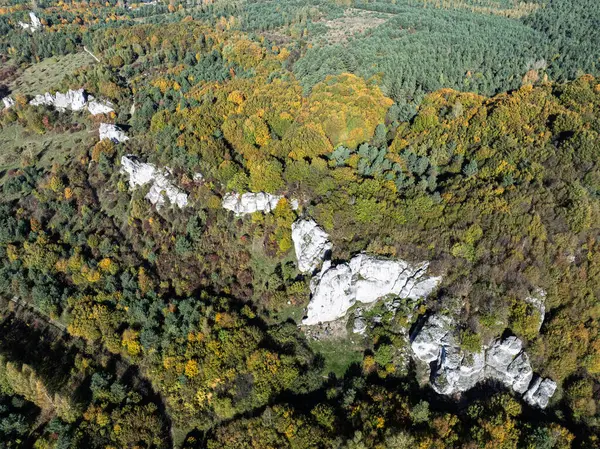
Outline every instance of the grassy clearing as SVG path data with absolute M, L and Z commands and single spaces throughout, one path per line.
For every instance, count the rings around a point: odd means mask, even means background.
M 333 373 L 340 378 L 353 363 L 360 363 L 363 358 L 363 349 L 360 345 L 355 344 L 348 340 L 331 340 L 327 341 L 310 341 L 309 346 L 316 352 L 322 354 L 325 360 L 324 374 Z
M 22 74 L 11 83 L 10 88 L 13 93 L 17 93 L 31 95 L 35 95 L 51 91 L 55 91 L 67 74 L 73 73 L 78 69 L 94 62 L 93 58 L 88 54 L 84 52 L 79 53 L 48 58 L 25 69 Z
M 41 135 L 29 132 L 19 125 L 15 124 L 0 130 L 0 183 L 4 183 L 4 178 L 8 170 L 15 169 L 36 162 L 37 166 L 50 167 L 53 163 L 63 164 L 73 149 L 92 146 L 96 136 L 87 129 L 75 132 L 55 133 L 51 132 Z
M 326 28 L 326 33 L 318 36 L 316 40 L 322 44 L 331 44 L 346 43 L 350 38 L 386 23 L 389 18 L 393 17 L 393 15 L 384 13 L 356 9 L 350 8 L 344 12 L 343 16 L 339 18 L 328 20 L 324 20 L 318 23 L 323 24 Z

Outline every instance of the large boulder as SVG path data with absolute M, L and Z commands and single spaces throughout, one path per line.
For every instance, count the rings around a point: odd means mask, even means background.
M 121 160 L 121 172 L 129 175 L 129 183 L 132 190 L 140 186 L 150 184 L 150 189 L 145 198 L 159 209 L 165 204 L 165 197 L 169 199 L 170 203 L 176 205 L 180 208 L 186 207 L 188 203 L 188 195 L 172 183 L 170 179 L 170 173 L 168 169 L 159 169 L 151 164 L 140 162 L 128 156 L 123 156 Z
M 540 330 L 544 322 L 546 309 L 545 305 L 546 293 L 543 289 L 536 289 L 533 294 L 524 299 L 529 304 L 535 309 L 536 309 L 539 314 L 538 331 Z
M 57 110 L 61 112 L 68 109 L 74 111 L 81 111 L 86 107 L 87 99 L 83 88 L 76 90 L 70 90 L 63 94 L 57 91 L 54 98 L 54 105 Z
M 101 123 L 99 129 L 99 136 L 100 140 L 107 139 L 112 141 L 117 144 L 130 139 L 117 125 L 111 124 Z
M 411 265 L 401 260 L 390 260 L 363 254 L 359 254 L 346 263 L 332 267 L 328 264 L 324 266 L 318 277 L 314 278 L 311 284 L 312 295 L 303 324 L 312 325 L 335 320 L 344 316 L 348 310 L 357 302 L 364 303 L 371 303 L 392 294 L 403 298 L 415 298 L 428 296 L 437 286 L 442 278 L 426 276 L 427 263 Z
M 298 263 L 298 270 L 304 273 L 311 273 L 316 270 L 323 260 L 327 252 L 331 251 L 332 247 L 328 234 L 312 219 L 302 219 L 293 223 L 292 228 L 292 238 Z
M 452 319 L 444 315 L 431 315 L 414 338 L 411 344 L 415 357 L 425 363 L 429 363 L 440 360 L 442 349 L 455 345 L 453 333 L 454 331 L 454 323 Z

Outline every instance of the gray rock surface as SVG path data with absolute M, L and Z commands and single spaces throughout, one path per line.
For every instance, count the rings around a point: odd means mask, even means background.
M 442 278 L 436 277 L 430 277 L 426 275 L 428 264 L 411 265 L 401 260 L 392 260 L 380 258 L 363 254 L 359 254 L 346 263 L 332 267 L 328 264 L 324 264 L 320 274 L 312 280 L 311 287 L 312 295 L 303 324 L 312 325 L 335 320 L 344 316 L 348 310 L 357 302 L 364 303 L 371 303 L 389 295 L 396 295 L 402 298 L 416 298 L 426 296 L 436 289 Z
M 315 271 L 321 263 L 327 252 L 332 249 L 332 245 L 326 232 L 312 219 L 302 219 L 292 223 L 292 238 L 298 263 L 298 268 L 300 272 L 307 273 L 311 273 Z
M 118 126 L 111 124 L 101 123 L 99 129 L 99 136 L 100 140 L 109 139 L 115 143 L 121 143 L 129 139 L 123 131 Z
M 366 321 L 361 317 L 359 316 L 354 319 L 353 326 L 353 333 L 357 334 L 362 335 L 366 332 L 367 326 L 367 325 Z
M 524 396 L 524 400 L 532 406 L 541 408 L 543 409 L 547 407 L 550 399 L 554 394 L 557 388 L 557 384 L 550 379 L 546 378 L 543 379 L 538 377 L 531 386 Z
M 172 183 L 170 179 L 170 173 L 168 168 L 162 169 L 158 169 L 152 164 L 140 162 L 129 156 L 123 156 L 121 160 L 121 172 L 129 175 L 129 183 L 132 190 L 140 186 L 151 184 L 150 189 L 145 198 L 159 209 L 165 204 L 165 196 L 171 203 L 176 205 L 180 208 L 186 207 L 188 203 L 188 195 Z
M 533 372 L 528 355 L 523 351 L 521 339 L 513 336 L 496 340 L 488 347 L 483 347 L 481 351 L 473 353 L 461 349 L 458 340 L 455 323 L 451 318 L 440 315 L 431 315 L 414 337 L 411 346 L 415 358 L 434 367 L 431 373 L 431 385 L 436 392 L 446 395 L 454 395 L 467 391 L 480 382 L 488 379 L 497 380 L 520 394 L 525 394 L 524 399 L 533 405 L 545 408 L 557 385 L 548 379 L 540 384 L 532 384 Z

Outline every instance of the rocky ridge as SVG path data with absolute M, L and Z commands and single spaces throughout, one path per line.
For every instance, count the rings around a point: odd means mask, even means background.
M 545 408 L 556 389 L 556 383 L 549 379 L 537 379 L 532 383 L 534 375 L 528 356 L 523 349 L 521 340 L 514 336 L 495 340 L 488 346 L 483 347 L 479 352 L 470 352 L 461 348 L 458 342 L 455 323 L 451 318 L 441 315 L 432 315 L 426 321 L 420 330 L 415 334 L 411 345 L 415 358 L 430 365 L 431 371 L 430 376 L 432 388 L 440 394 L 447 395 L 459 394 L 469 390 L 480 382 L 487 380 L 495 380 L 511 388 L 517 393 L 524 394 L 523 399 L 533 406 Z
M 37 95 L 30 101 L 30 105 L 37 106 L 41 105 L 52 106 L 62 113 L 66 110 L 79 111 L 86 109 L 93 115 L 103 114 L 107 114 L 114 111 L 113 105 L 108 101 L 97 100 L 92 96 L 86 94 L 83 88 L 75 90 L 70 90 L 65 93 L 57 92 L 53 95 L 48 93 Z

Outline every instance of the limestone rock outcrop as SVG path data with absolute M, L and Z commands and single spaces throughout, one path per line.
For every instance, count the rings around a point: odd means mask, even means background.
M 110 139 L 114 143 L 121 143 L 130 139 L 117 125 L 111 124 L 101 123 L 99 129 L 99 136 L 100 140 L 106 139 Z
M 532 406 L 541 408 L 543 409 L 547 407 L 549 400 L 554 394 L 557 388 L 557 384 L 549 378 L 543 379 L 538 377 L 533 383 L 523 398 L 528 403 Z
M 63 112 L 66 110 L 77 111 L 83 110 L 87 104 L 87 99 L 83 88 L 76 90 L 70 90 L 63 94 L 63 93 L 58 92 L 54 95 L 47 93 L 35 96 L 30 102 L 30 104 L 35 106 L 42 105 L 51 106 L 55 107 L 58 111 Z
M 15 105 L 15 100 L 10 97 L 7 96 L 7 97 L 2 98 L 2 102 L 4 106 L 4 109 L 8 109 Z
M 363 254 L 359 254 L 346 263 L 332 267 L 330 263 L 324 263 L 321 273 L 312 280 L 311 287 L 312 295 L 303 324 L 312 325 L 335 320 L 344 316 L 349 309 L 356 303 L 372 303 L 388 295 L 394 295 L 404 298 L 416 298 L 429 295 L 439 285 L 441 277 L 431 277 L 426 275 L 428 264 L 411 265 L 401 260 L 392 260 L 380 258 Z
M 283 196 L 279 195 L 275 195 L 263 192 L 259 192 L 257 193 L 246 193 L 242 194 L 236 193 L 229 193 L 224 196 L 222 202 L 222 207 L 233 212 L 238 216 L 249 214 L 256 212 L 270 212 L 275 209 L 277 205 Z
M 97 100 L 92 96 L 86 94 L 83 88 L 75 90 L 70 90 L 65 93 L 57 92 L 53 95 L 48 93 L 37 95 L 30 101 L 30 105 L 37 106 L 42 105 L 54 107 L 60 112 L 64 112 L 65 110 L 78 111 L 86 109 L 93 115 L 103 114 L 107 114 L 114 111 L 113 105 L 108 101 Z
M 29 12 L 29 15 L 31 23 L 30 24 L 23 22 L 19 21 L 18 23 L 21 27 L 27 31 L 32 32 L 38 31 L 41 30 L 42 26 L 40 19 L 32 12 Z
M 321 263 L 327 252 L 331 251 L 332 247 L 328 234 L 312 219 L 302 219 L 292 223 L 292 238 L 297 259 L 299 271 L 305 273 L 311 273 L 315 271 Z
M 108 114 L 114 111 L 114 106 L 111 102 L 107 101 L 96 100 L 93 96 L 89 95 L 87 98 L 88 102 L 87 107 L 91 115 Z
M 132 190 L 140 186 L 151 184 L 150 189 L 145 198 L 159 209 L 165 204 L 165 196 L 171 203 L 176 205 L 180 208 L 186 207 L 188 203 L 188 195 L 180 189 L 169 179 L 171 175 L 168 168 L 162 169 L 157 168 L 152 164 L 140 162 L 129 156 L 123 156 L 121 160 L 121 172 L 129 175 L 129 183 Z
M 520 394 L 525 394 L 524 399 L 531 404 L 542 408 L 546 407 L 556 388 L 556 384 L 548 378 L 532 384 L 533 372 L 528 356 L 522 347 L 522 342 L 519 338 L 511 336 L 493 341 L 490 345 L 475 353 L 461 349 L 456 336 L 455 322 L 450 318 L 440 315 L 431 315 L 414 337 L 411 345 L 415 358 L 432 366 L 431 379 L 432 388 L 440 394 L 453 395 L 467 391 L 480 382 L 488 379 L 498 381 Z

